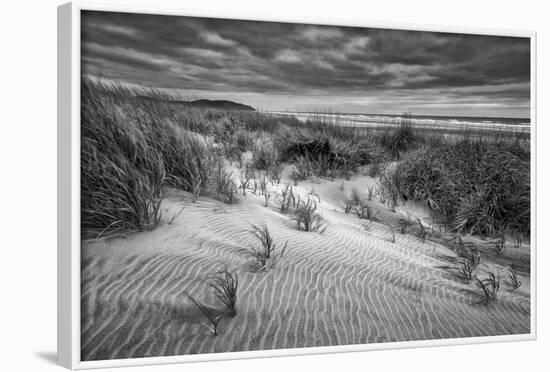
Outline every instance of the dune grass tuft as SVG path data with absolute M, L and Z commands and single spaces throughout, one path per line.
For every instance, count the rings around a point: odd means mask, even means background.
M 312 197 L 308 197 L 307 200 L 299 200 L 296 204 L 295 214 L 294 218 L 297 223 L 298 230 L 309 231 L 307 232 L 318 231 L 322 233 L 326 230 L 326 222 L 317 211 L 317 203 Z
M 474 244 L 471 248 L 466 249 L 462 248 L 458 255 L 461 260 L 459 268 L 457 270 L 459 277 L 468 281 L 475 277 L 475 269 L 479 266 L 481 257 L 479 250 Z
M 295 207 L 296 205 L 296 199 L 294 195 L 293 188 L 290 184 L 286 184 L 278 196 L 279 201 L 280 205 L 280 212 L 283 213 L 289 211 L 291 207 Z
M 492 272 L 487 272 L 487 278 L 483 279 L 483 280 L 477 277 L 475 278 L 479 286 L 482 291 L 483 299 L 476 303 L 475 304 L 483 303 L 486 307 L 492 302 L 497 300 L 497 294 L 499 290 L 500 286 L 500 279 L 499 275 Z
M 228 315 L 233 318 L 236 314 L 236 307 L 238 283 L 238 277 L 236 273 L 232 273 L 226 269 L 218 272 L 209 285 L 213 288 L 215 296 L 228 308 Z
M 231 204 L 235 201 L 235 197 L 236 187 L 233 181 L 232 176 L 232 172 L 227 172 L 224 168 L 222 163 L 218 164 L 217 172 L 215 173 L 214 182 L 216 192 L 219 199 L 227 203 Z
M 259 265 L 258 271 L 267 270 L 269 267 L 274 266 L 278 259 L 282 258 L 289 242 L 287 240 L 282 248 L 275 242 L 266 224 L 259 226 L 252 224 L 250 232 L 259 240 L 261 244 L 259 248 L 255 247 L 252 247 L 252 255 Z
M 512 290 L 518 289 L 521 285 L 522 283 L 519 279 L 517 274 L 515 270 L 512 269 L 508 274 L 508 276 Z
M 291 169 L 290 177 L 294 182 L 295 186 L 300 181 L 305 181 L 311 178 L 313 174 L 312 166 L 309 160 L 306 156 L 300 156 L 296 161 L 292 170 Z
M 211 309 L 200 302 L 196 300 L 188 293 L 184 292 L 189 298 L 205 316 L 208 321 L 208 324 L 200 322 L 202 325 L 212 332 L 212 336 L 218 336 L 218 330 L 221 319 L 221 315 L 216 315 Z

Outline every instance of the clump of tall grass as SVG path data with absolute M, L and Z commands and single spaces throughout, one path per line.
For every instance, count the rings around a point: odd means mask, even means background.
M 225 144 L 224 148 L 225 152 L 225 156 L 230 160 L 236 160 L 240 162 L 242 158 L 242 154 L 255 148 L 255 144 L 256 138 L 252 133 L 241 128 L 239 128 L 231 135 L 222 135 L 219 139 Z
M 266 176 L 264 175 L 263 177 L 259 178 L 259 180 L 260 196 L 261 196 L 265 195 L 268 191 L 267 190 L 268 180 Z
M 482 280 L 476 277 L 476 280 L 483 294 L 483 299 L 475 304 L 483 303 L 486 307 L 492 302 L 497 300 L 497 294 L 499 290 L 500 286 L 500 277 L 496 274 L 492 272 L 487 272 L 487 278 Z
M 276 163 L 271 164 L 267 171 L 267 173 L 270 179 L 273 184 L 280 184 L 282 177 L 283 166 L 280 162 L 276 162 Z
M 242 153 L 255 149 L 256 142 L 256 138 L 253 133 L 243 129 L 239 129 L 235 131 L 235 132 L 229 142 L 231 144 L 237 147 L 240 151 Z
M 383 154 L 379 154 L 381 155 L 375 155 L 372 160 L 370 164 L 368 165 L 367 174 L 372 177 L 374 177 L 383 174 L 386 170 L 388 164 L 387 160 Z
M 195 202 L 199 196 L 207 190 L 212 168 L 214 163 L 212 158 L 213 152 L 201 140 L 192 136 L 183 139 L 183 144 L 177 152 L 176 157 L 171 165 L 169 174 L 175 182 L 176 186 L 181 186 L 184 190 L 192 193 L 193 197 L 193 202 Z
M 309 179 L 313 176 L 313 171 L 311 163 L 306 156 L 300 156 L 293 165 L 293 168 L 290 173 L 290 177 L 294 182 L 295 186 L 299 181 L 304 181 Z
M 236 187 L 232 178 L 232 172 L 227 172 L 221 163 L 218 164 L 217 172 L 215 173 L 214 182 L 215 188 L 218 198 L 227 203 L 231 204 L 235 201 L 235 197 Z
M 271 200 L 271 194 L 267 189 L 267 185 L 268 181 L 266 176 L 264 175 L 260 180 L 259 184 L 260 188 L 260 196 L 263 196 L 264 200 L 264 207 L 267 207 L 269 204 L 269 200 Z
M 238 281 L 238 277 L 236 273 L 232 273 L 226 269 L 217 272 L 215 277 L 211 281 L 210 285 L 214 291 L 214 293 L 219 300 L 227 307 L 229 316 L 233 318 L 236 314 L 236 305 L 237 297 Z
M 308 196 L 307 200 L 298 200 L 296 204 L 295 214 L 294 218 L 297 223 L 298 230 L 302 230 L 310 232 L 313 231 L 318 231 L 322 233 L 326 230 L 326 222 L 317 211 L 318 206 L 316 201 L 312 198 Z
M 403 118 L 402 118 L 398 129 L 393 129 L 389 127 L 382 133 L 380 134 L 378 139 L 383 148 L 395 159 L 399 159 L 402 153 L 409 151 L 424 141 L 422 137 L 416 134 L 416 133 L 412 127 L 410 115 L 411 114 L 405 113 Z
M 163 186 L 166 175 L 162 156 L 149 141 L 147 137 L 116 109 L 121 103 L 117 96 L 124 97 L 125 91 L 82 80 L 81 111 L 81 224 L 83 231 L 97 231 L 100 235 L 120 231 L 146 230 L 154 228 L 160 221 L 161 216 L 160 207 L 163 197 Z
M 455 141 L 439 141 L 433 144 L 429 144 L 406 156 L 391 173 L 387 183 L 393 186 L 403 198 L 423 202 L 436 218 L 441 219 L 457 232 L 475 234 L 483 236 L 493 236 L 504 230 L 521 232 L 527 234 L 530 230 L 530 201 L 529 150 L 524 149 L 517 144 L 499 140 L 463 138 Z
M 464 250 L 459 253 L 459 257 L 461 260 L 459 268 L 457 270 L 459 277 L 468 281 L 475 277 L 475 270 L 479 265 L 481 256 L 478 248 L 474 245 L 473 249 Z
M 518 289 L 521 285 L 522 283 L 519 279 L 517 274 L 515 270 L 511 269 L 509 273 L 508 272 L 508 276 L 510 283 L 511 287 L 512 285 L 512 290 Z
M 296 198 L 293 191 L 293 187 L 289 184 L 286 184 L 278 196 L 278 198 L 280 205 L 280 213 L 284 213 L 290 210 L 291 207 L 295 207 L 296 205 Z
M 262 271 L 274 265 L 278 259 L 282 258 L 289 242 L 287 240 L 282 248 L 275 242 L 266 224 L 259 226 L 252 224 L 250 232 L 259 240 L 261 244 L 259 248 L 252 246 L 252 255 L 255 259 L 259 267 L 257 271 Z
M 253 165 L 256 169 L 269 171 L 272 167 L 280 166 L 280 157 L 277 149 L 273 146 L 271 142 L 267 141 L 254 147 L 252 151 L 252 159 Z
M 249 187 L 251 183 L 251 180 L 255 180 L 255 176 L 253 168 L 247 167 L 245 169 L 240 171 L 240 182 L 239 189 L 241 189 L 243 196 L 246 196 L 246 192 Z
M 338 169 L 337 163 L 333 161 L 330 155 L 324 154 L 320 154 L 315 157 L 305 156 L 308 162 L 311 169 L 312 174 L 318 177 L 323 177 L 328 178 L 332 180 L 337 176 L 339 172 L 342 173 L 342 171 Z
M 398 205 L 400 194 L 399 188 L 397 187 L 396 182 L 397 175 L 394 173 L 390 173 L 388 174 L 383 174 L 380 179 L 380 194 L 385 195 L 383 196 L 384 204 L 387 200 L 389 206 L 393 209 Z

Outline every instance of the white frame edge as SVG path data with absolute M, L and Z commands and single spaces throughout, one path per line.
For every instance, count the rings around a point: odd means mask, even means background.
M 57 114 L 58 118 L 57 139 L 57 153 L 58 165 L 57 180 L 58 184 L 57 189 L 57 295 L 57 356 L 59 364 L 68 368 L 72 368 L 72 322 L 71 318 L 72 312 L 71 284 L 73 280 L 71 273 L 71 201 L 70 197 L 71 189 L 71 129 L 72 125 L 71 114 L 73 88 L 71 84 L 72 80 L 71 72 L 72 68 L 72 40 L 73 36 L 71 11 L 73 4 L 65 4 L 58 7 L 57 14 L 58 19 L 57 32 L 57 42 L 58 46 L 57 55 Z
M 537 292 L 536 241 L 536 133 L 536 33 L 531 31 L 501 30 L 410 24 L 355 20 L 331 19 L 283 14 L 275 15 L 246 11 L 216 13 L 212 11 L 199 11 L 188 9 L 173 9 L 84 2 L 77 1 L 58 6 L 58 178 L 58 299 L 57 336 L 58 362 L 61 366 L 71 369 L 83 369 L 192 362 L 303 355 L 442 346 L 536 340 L 536 296 Z M 397 342 L 376 344 L 365 344 L 289 349 L 282 349 L 209 354 L 184 355 L 81 362 L 80 357 L 80 67 L 80 15 L 82 10 L 112 11 L 181 16 L 332 25 L 396 29 L 422 31 L 526 37 L 531 39 L 531 223 L 531 326 L 529 334 Z

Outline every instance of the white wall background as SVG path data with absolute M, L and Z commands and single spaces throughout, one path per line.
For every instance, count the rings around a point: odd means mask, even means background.
M 0 163 L 0 371 L 39 371 L 60 370 L 55 364 L 56 352 L 56 6 L 60 4 L 59 0 L 5 1 L 1 9 L 0 32 Z M 301 369 L 312 371 L 357 370 L 457 371 L 486 369 L 503 371 L 542 370 L 550 349 L 548 290 L 549 238 L 543 236 L 548 219 L 543 212 L 548 205 L 548 176 L 544 172 L 548 154 L 548 69 L 550 62 L 550 29 L 547 10 L 543 1 L 463 0 L 458 1 L 402 0 L 357 1 L 345 0 L 326 2 L 311 0 L 256 1 L 252 0 L 139 1 L 119 0 L 125 4 L 161 4 L 171 8 L 242 12 L 248 15 L 256 13 L 288 16 L 292 15 L 385 22 L 400 22 L 443 26 L 533 30 L 538 32 L 538 184 L 538 269 L 538 340 L 531 342 L 463 346 L 280 358 L 150 367 L 133 367 L 131 371 L 220 371 L 275 371 Z

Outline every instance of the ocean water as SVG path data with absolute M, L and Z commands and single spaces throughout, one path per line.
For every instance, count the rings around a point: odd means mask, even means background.
M 425 129 L 435 129 L 447 131 L 460 131 L 464 130 L 479 131 L 490 131 L 514 133 L 530 133 L 531 122 L 529 118 L 506 118 L 484 117 L 437 116 L 417 115 L 412 115 L 408 116 L 402 115 L 372 114 L 342 113 L 321 113 L 299 112 L 285 112 L 277 111 L 271 113 L 279 115 L 292 115 L 302 121 L 306 121 L 312 119 L 323 120 L 329 123 L 333 122 L 347 126 L 371 128 L 399 125 L 406 120 L 414 127 Z

